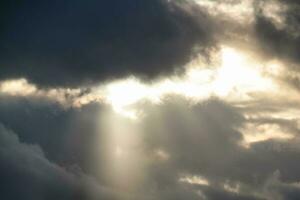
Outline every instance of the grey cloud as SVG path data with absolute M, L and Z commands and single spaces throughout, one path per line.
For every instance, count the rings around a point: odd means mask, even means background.
M 0 183 L 1 198 L 6 199 L 41 200 L 61 199 L 66 200 L 90 200 L 99 199 L 118 200 L 120 195 L 124 198 L 133 199 L 140 199 L 131 194 L 123 193 L 111 188 L 105 187 L 99 184 L 96 179 L 84 173 L 78 164 L 61 166 L 48 160 L 45 156 L 43 150 L 38 146 L 39 145 L 21 142 L 17 135 L 12 131 L 0 124 L 0 174 L 1 178 Z
M 216 99 L 212 99 L 193 106 L 183 99 L 172 97 L 161 105 L 151 107 L 146 109 L 147 117 L 143 120 L 144 140 L 145 144 L 150 152 L 156 149 L 161 149 L 170 154 L 170 158 L 161 165 L 155 162 L 148 172 L 155 182 L 163 188 L 167 185 L 173 185 L 176 181 L 181 173 L 185 173 L 203 176 L 209 180 L 212 185 L 202 192 L 212 199 L 221 199 L 225 198 L 232 199 L 271 199 L 273 198 L 263 193 L 262 189 L 271 174 L 278 169 L 281 173 L 282 181 L 287 182 L 297 182 L 300 178 L 296 169 L 300 161 L 298 144 L 299 140 L 290 141 L 270 140 L 259 142 L 246 149 L 238 144 L 242 139 L 241 133 L 236 129 L 242 126 L 247 121 L 236 108 L 226 104 L 221 101 Z M 248 189 L 240 193 L 232 194 L 217 188 L 214 184 L 224 183 L 228 180 L 246 185 Z M 293 131 L 295 127 L 292 121 L 269 119 L 261 119 L 260 123 L 276 123 Z M 284 191 L 278 190 L 279 195 Z M 294 133 L 297 138 L 297 130 Z M 288 196 L 283 199 L 290 199 Z M 261 194 L 257 197 L 255 194 Z
M 298 125 L 297 123 L 297 119 L 284 119 L 273 117 L 268 117 L 270 118 L 264 117 L 260 117 L 256 118 L 249 118 L 247 122 L 252 123 L 256 125 L 257 126 L 265 124 L 268 125 L 276 125 L 281 128 L 284 133 L 292 134 L 296 136 L 298 136 L 300 132 L 299 131 Z
M 204 186 L 200 186 L 202 187 L 199 187 L 203 192 L 208 200 L 221 200 L 219 199 L 226 200 L 266 200 L 265 198 L 254 195 L 241 194 L 227 191 L 223 189 L 219 188 L 210 187 Z
M 299 57 L 298 55 L 300 50 L 299 47 L 300 42 L 299 35 L 300 19 L 299 12 L 300 6 L 297 1 L 284 1 L 283 4 L 287 6 L 287 11 L 283 12 L 284 18 L 284 28 L 278 28 L 271 19 L 265 16 L 261 8 L 264 4 L 257 6 L 256 10 L 257 9 L 255 25 L 255 36 L 259 43 L 262 49 L 262 53 L 272 58 L 280 58 L 292 63 L 294 62 L 299 63 Z M 293 66 L 291 63 L 287 65 Z
M 37 96 L 28 97 L 8 96 L 0 94 L 0 120 L 7 128 L 0 126 L 0 189 L 2 197 L 8 199 L 117 199 L 147 199 L 151 200 L 186 199 L 206 199 L 210 200 L 241 199 L 291 200 L 299 198 L 299 186 L 300 174 L 298 168 L 300 164 L 299 132 L 297 119 L 275 118 L 268 114 L 276 114 L 289 109 L 299 110 L 299 106 L 296 102 L 264 99 L 254 96 L 255 100 L 230 105 L 219 99 L 214 98 L 195 104 L 182 97 L 171 95 L 158 104 L 146 102 L 135 106 L 145 114 L 138 120 L 134 122 L 117 115 L 109 105 L 91 103 L 80 108 L 64 107 L 57 102 Z M 230 17 L 223 15 L 209 16 L 205 10 L 188 1 L 165 1 L 161 0 L 145 1 L 125 1 L 114 0 L 110 1 L 91 1 L 87 3 L 76 1 L 29 1 L 18 4 L 10 3 L 1 3 L 0 22 L 5 29 L 0 31 L 0 36 L 4 41 L 0 46 L 0 79 L 24 77 L 40 86 L 53 87 L 76 87 L 133 74 L 149 79 L 174 72 L 188 62 L 196 53 L 201 53 L 205 56 L 220 42 L 246 42 L 242 36 L 251 36 L 261 53 L 268 59 L 277 58 L 284 62 L 291 73 L 298 71 L 299 55 L 299 2 L 290 0 L 282 2 L 289 7 L 284 16 L 286 29 L 281 29 L 258 8 L 255 14 L 255 20 L 251 27 L 237 23 Z M 284 131 L 293 134 L 294 140 L 280 140 L 272 139 L 254 143 L 247 149 L 239 144 L 244 139 L 241 130 L 245 123 L 278 125 Z M 119 171 L 112 166 L 117 143 L 121 139 L 129 143 L 122 146 L 126 151 L 123 156 L 123 162 L 117 162 L 129 174 L 133 172 L 138 178 L 120 174 L 112 179 L 111 174 Z M 208 185 L 179 182 L 181 175 L 201 176 L 208 180 Z M 109 127 L 118 128 L 123 137 L 113 144 L 109 139 L 115 133 Z M 240 185 L 240 190 L 234 192 L 227 190 L 223 185 L 228 182 Z M 297 76 L 287 76 L 287 81 L 297 89 L 299 83 Z M 256 118 L 245 118 L 243 114 L 256 114 Z M 242 1 L 225 1 L 234 5 Z M 129 136 L 134 136 L 138 139 L 134 142 Z M 129 188 L 132 180 L 135 187 Z M 122 179 L 123 183 L 117 184 Z
M 84 2 L 64 0 L 65 1 L 46 1 L 40 2 L 36 1 L 1 3 L 1 11 L 3 16 L 2 23 L 3 28 L 0 34 L 2 41 L 0 48 L 1 55 L 0 59 L 1 71 L 0 79 L 18 78 L 24 77 L 40 86 L 68 86 L 75 87 L 84 84 L 90 84 L 134 74 L 147 79 L 183 70 L 182 66 L 192 59 L 195 54 L 202 53 L 206 56 L 211 48 L 215 46 L 210 18 L 205 11 L 190 1 L 167 1 L 163 0 L 143 1 L 136 0 L 132 1 L 115 0 L 109 1 L 104 0 Z
M 174 164 L 189 170 L 199 170 L 199 167 L 209 170 L 212 166 L 210 166 L 212 159 L 216 162 L 225 163 L 224 158 L 228 159 L 231 154 L 234 150 L 236 143 L 242 139 L 241 134 L 234 128 L 239 126 L 243 122 L 244 118 L 228 106 L 217 100 L 210 100 L 199 105 L 189 107 L 188 102 L 179 97 L 174 100 L 166 101 L 164 105 L 152 108 L 146 111 L 148 115 L 144 121 L 145 139 L 148 143 L 156 148 L 160 148 L 160 146 L 172 154 L 171 161 L 174 157 Z M 152 124 L 157 124 L 153 128 Z M 214 164 L 215 167 L 219 166 Z M 198 157 L 200 159 L 194 159 Z
M 145 103 L 141 106 L 146 115 L 138 122 L 133 122 L 113 113 L 109 106 L 94 104 L 81 108 L 74 108 L 65 110 L 57 105 L 32 99 L 19 99 L 15 97 L 2 97 L 1 110 L 1 121 L 5 120 L 5 124 L 14 130 L 28 132 L 28 136 L 18 133 L 23 142 L 40 144 L 44 151 L 46 156 L 68 168 L 74 164 L 82 168 L 85 173 L 89 174 L 104 187 L 109 188 L 108 191 L 100 187 L 92 190 L 94 195 L 110 199 L 117 199 L 121 196 L 131 199 L 182 199 L 186 197 L 193 199 L 201 198 L 197 192 L 199 189 L 207 199 L 272 199 L 269 193 L 265 193 L 263 189 L 274 172 L 279 170 L 281 174 L 281 186 L 271 189 L 288 200 L 292 199 L 292 195 L 297 196 L 297 190 L 294 186 L 288 187 L 287 183 L 298 182 L 300 178 L 297 167 L 300 161 L 298 143 L 298 139 L 292 142 L 271 140 L 255 143 L 248 149 L 237 145 L 243 138 L 238 129 L 247 121 L 239 109 L 217 99 L 210 99 L 195 105 L 184 98 L 177 96 L 171 96 L 158 105 Z M 107 128 L 106 120 L 110 117 L 112 125 L 128 124 L 129 129 L 124 129 L 124 134 L 136 134 L 139 139 L 139 143 L 130 143 L 126 147 L 128 151 L 128 157 L 133 166 L 142 166 L 143 176 L 137 183 L 137 189 L 132 191 L 114 184 L 107 176 L 112 169 L 110 161 L 107 157 L 114 150 L 107 139 L 113 133 Z M 182 174 L 199 175 L 208 179 L 210 185 L 197 188 L 193 185 L 178 182 L 178 180 Z M 227 180 L 246 186 L 238 193 L 233 193 L 225 190 L 221 187 Z M 277 123 L 284 126 L 293 126 L 294 124 L 286 121 L 262 118 L 256 123 Z M 167 153 L 169 158 L 165 160 L 159 160 L 154 154 L 159 149 Z M 38 140 L 39 133 L 50 140 L 46 144 Z M 71 141 L 70 152 L 63 148 L 57 148 L 57 143 L 66 147 Z M 32 149 L 45 160 L 41 150 L 36 147 Z M 21 117 L 19 121 L 13 117 L 9 117 L 9 113 L 13 113 Z M 25 125 L 32 121 L 36 122 L 36 128 Z M 61 155 L 66 162 L 62 162 L 54 156 Z M 76 153 L 77 158 L 71 161 L 67 161 Z M 5 166 L 7 159 L 1 160 L 1 166 Z M 3 144 L 11 144 L 8 140 L 3 140 Z M 58 121 L 72 126 L 59 125 Z M 131 130 L 139 130 L 135 133 L 126 133 Z M 55 143 L 51 143 L 51 137 L 55 138 Z M 129 158 L 130 154 L 139 156 Z M 38 170 L 41 170 L 42 166 L 37 166 Z M 51 149 L 56 149 L 50 155 Z M 7 166 L 3 171 L 8 171 Z M 23 166 L 17 163 L 17 167 Z
M 43 149 L 46 158 L 54 162 L 67 167 L 74 164 L 79 165 L 84 171 L 88 166 L 85 164 L 91 159 L 92 149 L 91 145 L 98 134 L 99 134 L 98 125 L 100 118 L 100 112 L 104 117 L 106 112 L 112 112 L 111 108 L 106 105 L 90 104 L 81 108 L 65 107 L 56 102 L 50 101 L 48 99 L 38 98 L 9 96 L 1 95 L 0 98 L 0 121 L 7 127 L 15 132 L 22 142 L 37 144 Z
M 145 110 L 147 116 L 141 123 L 135 124 L 121 117 L 114 116 L 115 123 L 119 124 L 122 120 L 130 126 L 142 127 L 141 132 L 135 133 L 141 136 L 141 145 L 129 145 L 130 152 L 138 151 L 141 156 L 136 162 L 143 163 L 146 169 L 144 180 L 139 183 L 139 190 L 132 194 L 128 191 L 117 190 L 112 192 L 115 196 L 127 194 L 129 199 L 136 198 L 142 196 L 146 199 L 172 199 L 176 198 L 181 199 L 188 196 L 195 199 L 199 197 L 192 188 L 186 188 L 177 182 L 181 173 L 202 174 L 212 179 L 222 180 L 226 173 L 232 172 L 230 163 L 234 151 L 239 151 L 235 145 L 242 137 L 234 128 L 244 121 L 243 117 L 234 111 L 234 109 L 218 100 L 210 100 L 200 105 L 192 106 L 184 99 L 180 97 L 172 97 L 160 106 L 148 105 Z M 99 124 L 103 129 L 95 129 L 95 126 L 112 114 L 112 109 L 97 105 L 89 105 L 79 110 L 64 110 L 57 105 L 46 102 L 29 99 L 19 99 L 15 97 L 2 97 L 1 119 L 13 129 L 19 132 L 20 137 L 27 142 L 40 144 L 45 151 L 46 156 L 66 167 L 75 164 L 94 177 L 102 184 L 110 189 L 116 186 L 107 179 L 107 170 L 110 165 L 105 154 L 109 151 L 114 151 L 109 146 L 109 141 L 104 139 L 113 133 L 105 129 L 105 124 Z M 156 149 L 161 149 L 170 154 L 170 159 L 164 162 L 160 162 L 152 156 Z M 18 114 L 19 118 L 11 117 L 8 113 Z M 26 126 L 33 121 L 37 122 L 35 126 Z M 100 147 L 101 152 L 95 151 L 95 147 Z M 69 122 L 72 129 L 66 127 Z M 219 159 L 219 165 L 213 164 Z M 100 189 L 99 196 L 104 195 Z M 1 163 L 8 163 L 4 159 Z M 58 125 L 59 120 L 63 125 Z M 75 155 L 76 159 L 70 159 Z M 68 147 L 67 150 L 61 147 Z M 182 120 L 187 118 L 190 120 Z
M 1 188 L 1 198 L 6 199 L 22 199 L 26 200 L 45 199 L 82 199 L 84 194 L 77 183 L 72 180 L 73 177 L 61 168 L 50 162 L 45 158 L 42 151 L 38 146 L 29 144 L 21 143 L 18 138 L 13 132 L 8 130 L 2 125 L 0 125 L 0 170 L 1 178 L 0 182 Z

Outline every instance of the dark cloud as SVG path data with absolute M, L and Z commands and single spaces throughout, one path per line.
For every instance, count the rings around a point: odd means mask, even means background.
M 259 43 L 258 44 L 262 49 L 263 54 L 267 55 L 268 57 L 275 58 L 279 58 L 291 63 L 286 65 L 293 69 L 293 62 L 299 63 L 300 41 L 299 33 L 300 21 L 300 6 L 299 2 L 295 1 L 283 1 L 281 6 L 287 6 L 287 11 L 282 11 L 283 23 L 281 28 L 272 19 L 268 17 L 264 14 L 263 9 L 264 4 L 260 2 L 257 5 L 256 11 L 255 30 L 255 36 Z
M 84 191 L 79 186 L 79 184 L 74 181 L 72 175 L 69 174 L 61 168 L 50 162 L 45 158 L 42 151 L 38 146 L 29 144 L 21 143 L 18 138 L 13 132 L 8 130 L 2 125 L 0 125 L 0 172 L 1 178 L 0 182 L 1 188 L 1 198 L 6 199 L 22 199 L 26 200 L 49 199 L 82 199 L 84 196 Z
M 107 109 L 111 111 L 109 107 L 104 105 L 90 104 L 81 108 L 64 107 L 56 102 L 41 98 L 33 98 L 10 96 L 0 95 L 0 121 L 7 127 L 15 132 L 22 142 L 37 144 L 42 148 L 45 153 L 45 156 L 50 160 L 64 166 L 68 166 L 74 164 L 78 164 L 83 168 L 86 166 L 84 165 L 90 158 L 91 150 L 90 146 L 98 133 L 98 125 L 100 118 L 99 113 L 102 112 L 104 116 Z
M 207 49 L 214 45 L 211 32 L 211 23 L 207 14 L 190 2 L 180 2 L 160 0 L 147 1 L 133 0 L 106 0 L 85 2 L 81 1 L 15 1 L 7 3 L 1 2 L 2 28 L 1 32 L 0 61 L 1 68 L 0 75 L 1 79 L 24 77 L 33 82 L 45 86 L 78 86 L 82 84 L 88 84 L 132 74 L 139 75 L 146 78 L 151 78 L 178 70 L 194 56 L 196 52 L 207 53 Z

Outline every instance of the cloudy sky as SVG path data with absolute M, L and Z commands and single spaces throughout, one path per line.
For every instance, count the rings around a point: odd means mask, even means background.
M 76 0 L 12 0 L 0 2 L 0 199 L 7 200 L 218 200 L 300 200 L 300 5 L 298 0 Z

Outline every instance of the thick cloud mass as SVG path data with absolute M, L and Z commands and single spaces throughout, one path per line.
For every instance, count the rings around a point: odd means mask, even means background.
M 109 108 L 102 106 L 91 104 L 81 109 L 71 108 L 63 108 L 60 104 L 41 98 L 30 98 L 6 96 L 0 96 L 0 121 L 15 132 L 23 143 L 37 144 L 42 147 L 47 158 L 61 164 L 73 164 L 77 162 L 82 162 L 88 159 L 89 153 L 89 149 L 88 147 L 96 135 L 98 130 L 96 129 L 98 122 L 99 112 L 104 111 Z
M 78 86 L 82 84 L 88 84 L 122 76 L 133 74 L 140 75 L 147 78 L 151 78 L 168 73 L 180 68 L 191 59 L 195 53 L 211 47 L 212 43 L 211 26 L 208 15 L 203 11 L 197 8 L 191 3 L 184 2 L 180 3 L 168 2 L 164 0 L 154 0 L 150 1 L 130 0 L 73 1 L 65 0 L 63 1 L 34 1 L 1 3 L 1 12 L 4 12 L 2 22 L 0 53 L 0 62 L 1 68 L 0 75 L 1 79 L 25 77 L 32 82 L 47 86 Z
M 38 146 L 21 143 L 15 133 L 6 129 L 2 124 L 0 127 L 0 145 L 1 143 L 0 152 L 0 172 L 1 178 L 0 182 L 1 188 L 1 198 L 6 199 L 22 199 L 26 200 L 49 199 L 82 199 L 84 193 L 80 189 L 79 184 L 73 181 L 73 177 L 61 168 L 50 162 L 45 158 L 42 151 Z
M 14 0 L 0 4 L 0 199 L 9 200 L 107 200 L 289 200 L 300 199 L 300 137 L 299 98 L 300 6 L 298 1 L 258 0 L 93 0 L 86 1 L 76 0 L 31 0 L 25 1 Z M 181 76 L 169 75 L 185 69 L 189 70 Z M 126 78 L 119 81 L 110 80 L 122 77 Z M 153 80 L 161 76 L 166 76 L 161 79 Z
M 282 12 L 283 20 L 283 27 L 277 27 L 274 21 L 264 15 L 262 11 L 263 6 L 257 8 L 255 28 L 256 32 L 256 36 L 263 50 L 263 52 L 274 58 L 275 57 L 286 59 L 287 61 L 299 63 L 300 41 L 299 31 L 300 23 L 300 6 L 299 2 L 295 1 L 286 1 L 280 6 L 287 6 L 286 11 Z
M 29 144 L 38 144 L 44 149 L 46 157 L 66 168 L 71 168 L 75 165 L 98 181 L 92 182 L 88 181 L 87 187 L 97 188 L 99 182 L 102 186 L 97 190 L 90 191 L 92 196 L 116 199 L 120 197 L 128 199 L 199 199 L 199 195 L 211 200 L 228 199 L 272 199 L 281 195 L 283 199 L 293 199 L 299 192 L 299 188 L 291 183 L 297 182 L 300 178 L 297 168 L 300 160 L 299 154 L 300 150 L 291 148 L 289 143 L 277 141 L 271 141 L 259 142 L 250 149 L 246 149 L 238 144 L 244 139 L 238 129 L 247 121 L 237 109 L 217 99 L 211 99 L 192 106 L 189 101 L 177 96 L 172 96 L 163 101 L 160 105 L 145 104 L 141 105 L 147 114 L 139 123 L 117 116 L 108 106 L 92 104 L 79 109 L 73 108 L 66 109 L 47 101 L 11 97 L 9 101 L 2 96 L 1 101 L 1 121 L 17 132 L 21 139 Z M 73 186 L 73 181 L 81 183 L 79 178 L 74 180 L 74 175 L 70 174 L 70 187 L 62 186 L 57 195 L 67 195 L 66 199 L 73 195 L 83 195 L 80 199 L 90 199 L 82 185 Z M 48 161 L 37 147 L 21 144 L 17 139 L 13 139 L 18 148 L 33 149 L 24 157 L 41 156 L 47 166 L 54 166 L 54 172 L 62 170 Z M 205 185 L 179 181 L 182 175 L 199 176 L 203 177 L 209 181 L 209 185 Z M 59 184 L 47 179 L 45 183 L 45 195 L 54 195 Z M 114 165 L 115 149 L 119 145 L 125 151 L 119 167 Z M 1 162 L 2 172 L 8 173 L 7 165 L 15 154 L 11 153 L 10 157 L 3 157 Z M 31 181 L 33 176 L 38 180 L 44 181 L 44 174 L 35 175 L 19 173 L 22 181 L 26 181 L 25 175 Z M 117 169 L 129 172 L 135 169 L 135 175 L 141 172 L 142 178 L 136 180 L 131 176 L 120 173 Z M 114 142 L 108 139 L 116 134 L 127 134 L 123 140 L 130 142 L 125 144 L 120 140 Z M 125 178 L 129 182 L 137 181 L 137 187 L 133 190 L 120 183 Z M 224 188 L 224 184 L 239 185 L 239 192 L 233 192 Z M 23 195 L 25 191 L 18 188 L 13 177 L 9 190 L 17 190 Z M 32 159 L 33 164 L 28 166 L 28 171 L 42 170 Z M 2 128 L 6 137 L 16 138 L 15 134 Z M 18 162 L 12 162 L 10 171 L 23 166 Z M 12 146 L 7 140 L 2 140 L 5 151 Z M 9 111 L 19 116 L 20 121 L 8 116 Z M 120 133 L 116 133 L 110 128 L 113 124 L 120 128 Z M 15 105 L 24 105 L 27 102 L 24 110 Z M 31 121 L 35 121 L 35 126 L 27 124 Z M 137 136 L 138 140 L 131 139 L 127 140 L 126 137 L 133 138 Z M 299 142 L 295 141 L 291 146 L 297 146 Z M 117 174 L 116 178 L 112 179 L 111 175 Z M 103 190 L 103 187 L 116 189 Z M 30 187 L 35 187 L 35 183 L 31 183 Z M 278 120 L 271 123 L 282 123 Z M 260 123 L 269 123 L 265 120 Z

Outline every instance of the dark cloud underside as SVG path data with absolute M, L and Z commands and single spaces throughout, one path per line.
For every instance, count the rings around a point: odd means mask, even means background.
M 64 0 L 62 1 L 16 1 L 12 3 L 1 3 L 3 13 L 1 36 L 0 55 L 0 79 L 24 77 L 40 85 L 53 86 L 78 86 L 83 83 L 88 84 L 131 74 L 140 75 L 147 78 L 151 78 L 168 73 L 180 68 L 191 59 L 195 51 L 204 51 L 212 45 L 209 18 L 204 11 L 198 9 L 191 3 L 186 2 L 176 3 L 163 0 L 142 1 L 138 0 L 126 0 L 74 1 Z M 200 47 L 195 50 L 196 45 Z

